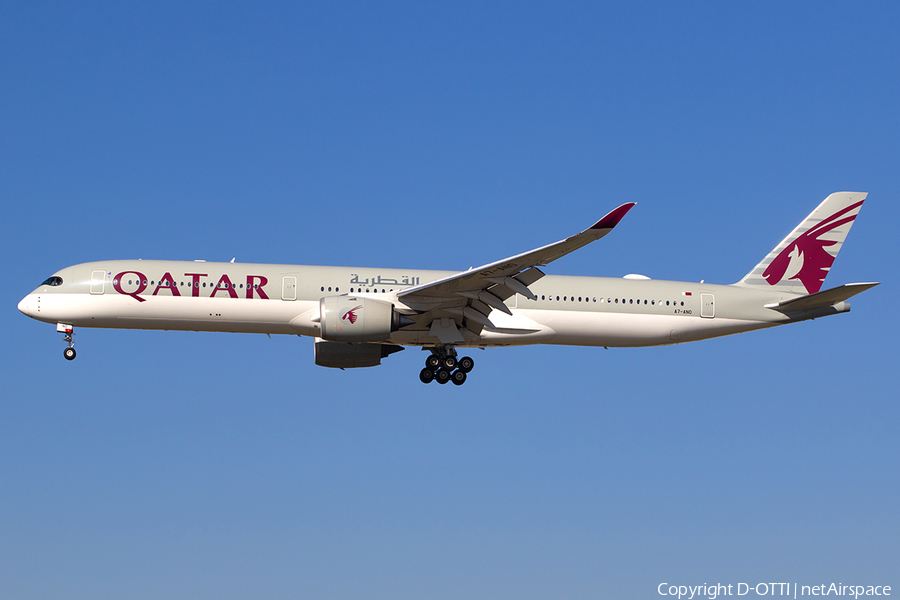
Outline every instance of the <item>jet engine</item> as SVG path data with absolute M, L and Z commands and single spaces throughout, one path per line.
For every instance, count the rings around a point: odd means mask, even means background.
M 355 296 L 328 296 L 320 299 L 320 330 L 322 339 L 337 342 L 375 342 L 387 340 L 392 332 L 405 325 L 412 324 L 413 321 L 397 313 L 391 303 L 385 301 Z
M 315 351 L 315 363 L 320 366 L 335 368 L 352 368 L 377 366 L 381 364 L 381 359 L 391 354 L 405 349 L 401 346 L 387 344 L 332 342 L 317 338 L 314 345 Z

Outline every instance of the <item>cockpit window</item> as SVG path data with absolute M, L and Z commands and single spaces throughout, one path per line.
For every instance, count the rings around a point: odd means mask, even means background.
M 63 281 L 61 277 L 56 276 L 52 276 L 43 282 L 41 285 L 58 286 L 62 285 Z

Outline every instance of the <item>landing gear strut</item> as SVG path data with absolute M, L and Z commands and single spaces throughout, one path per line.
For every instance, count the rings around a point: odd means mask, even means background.
M 64 351 L 64 357 L 68 360 L 74 360 L 76 356 L 76 352 L 74 348 L 73 334 L 73 327 L 70 325 L 58 323 L 57 327 L 57 331 L 65 334 L 62 341 L 67 342 L 68 346 Z
M 467 380 L 467 375 L 474 367 L 474 360 L 468 356 L 457 359 L 457 351 L 451 346 L 443 346 L 430 348 L 432 354 L 426 358 L 425 367 L 421 370 L 419 375 L 420 381 L 427 384 L 435 380 L 440 384 L 451 382 L 455 385 L 462 385 Z

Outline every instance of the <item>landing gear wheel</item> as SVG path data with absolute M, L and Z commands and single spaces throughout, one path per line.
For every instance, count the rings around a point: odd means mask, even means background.
M 430 369 L 426 367 L 421 370 L 419 376 L 421 382 L 427 384 L 435 379 L 435 373 Z
M 467 376 L 465 372 L 459 369 L 452 373 L 451 377 L 453 384 L 457 385 L 457 386 L 461 385 L 466 382 Z
M 432 354 L 426 358 L 425 364 L 427 369 L 434 370 L 441 366 L 441 359 L 436 355 Z
M 76 352 L 74 348 L 70 347 L 64 350 L 64 355 L 65 359 L 70 360 L 74 360 L 76 356 Z
M 445 384 L 449 382 L 451 378 L 451 372 L 445 369 L 439 369 L 435 374 L 435 378 L 439 384 Z
M 474 360 L 468 356 L 462 357 L 459 361 L 458 366 L 460 371 L 467 373 L 471 371 L 474 367 Z
M 457 365 L 457 359 L 453 356 L 447 355 L 442 361 L 442 366 L 446 369 L 452 371 Z

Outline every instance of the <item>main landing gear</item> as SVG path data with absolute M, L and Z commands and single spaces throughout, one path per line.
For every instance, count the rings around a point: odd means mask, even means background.
M 451 382 L 456 385 L 462 385 L 467 380 L 467 375 L 474 367 L 474 360 L 468 356 L 457 359 L 457 354 L 455 348 L 449 347 L 431 348 L 432 354 L 425 360 L 425 367 L 420 372 L 419 377 L 422 382 L 427 384 L 435 380 L 442 385 Z
M 76 352 L 74 348 L 73 334 L 73 327 L 70 325 L 58 323 L 57 327 L 57 331 L 64 334 L 63 342 L 67 342 L 68 346 L 64 351 L 64 358 L 70 361 L 76 358 Z

